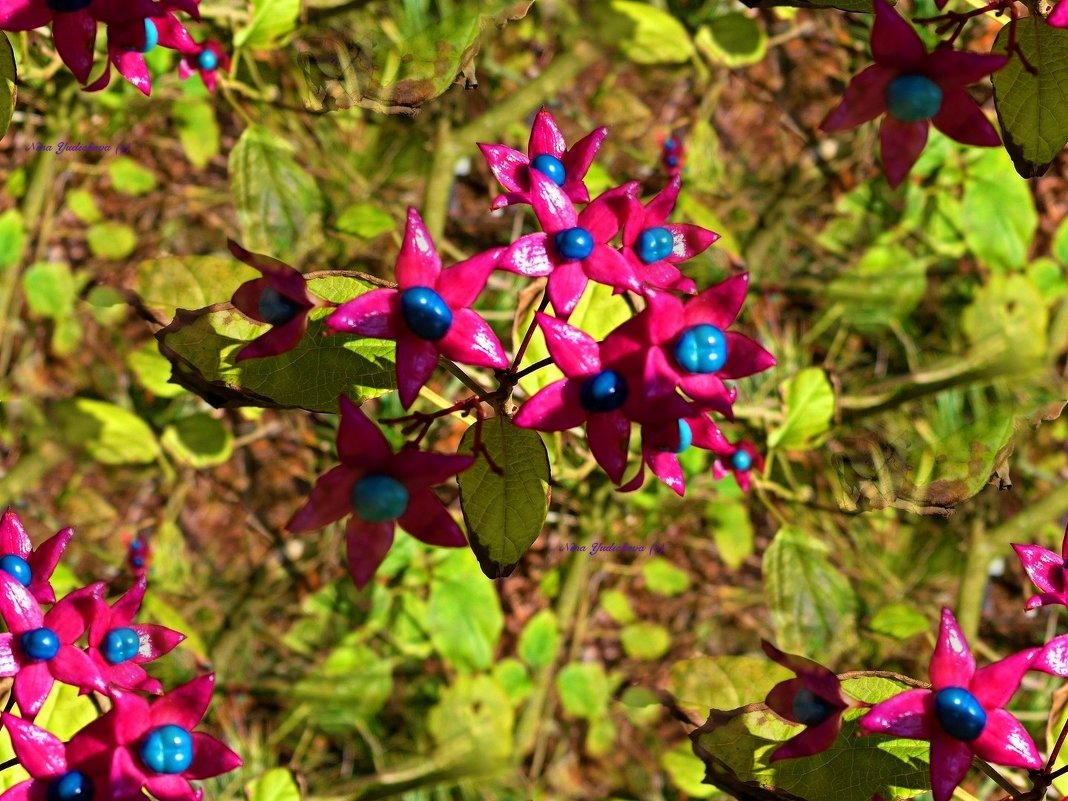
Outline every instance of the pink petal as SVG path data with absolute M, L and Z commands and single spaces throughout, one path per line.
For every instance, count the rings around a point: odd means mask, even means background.
M 357 334 L 385 339 L 396 339 L 400 325 L 399 293 L 396 289 L 382 288 L 369 291 L 340 305 L 325 321 L 326 326 L 334 332 Z
M 871 38 L 871 47 L 874 60 L 880 65 L 903 71 L 916 71 L 920 64 L 927 56 L 927 49 L 910 23 L 905 20 L 897 11 L 884 0 L 874 0 L 875 17 Z
M 133 85 L 146 96 L 150 96 L 151 90 L 151 79 L 145 59 L 141 53 L 135 51 L 117 50 L 112 44 L 109 48 L 113 62 L 120 73 Z
M 841 694 L 839 681 L 836 675 L 827 668 L 814 661 L 798 655 L 785 653 L 764 639 L 761 644 L 764 651 L 773 661 L 791 670 L 797 675 L 803 686 L 822 698 L 837 705 L 844 705 L 845 702 Z M 786 719 L 793 719 L 780 712 Z M 789 702 L 792 710 L 792 696 Z
M 68 527 L 61 530 L 45 541 L 26 558 L 27 562 L 31 569 L 31 582 L 28 588 L 30 592 L 39 603 L 55 603 L 55 595 L 49 581 L 53 574 L 54 570 L 71 539 L 75 535 L 73 529 Z
M 61 775 L 67 771 L 67 763 L 64 744 L 53 734 L 11 714 L 2 713 L 3 726 L 10 736 L 12 745 L 22 767 L 32 776 L 41 778 Z
M 172 11 L 164 18 L 154 20 L 159 33 L 159 44 L 168 48 L 184 52 L 196 51 L 197 45 L 186 28 L 180 23 Z
M 617 288 L 640 292 L 642 287 L 640 279 L 630 264 L 616 249 L 598 243 L 588 257 L 581 262 L 582 268 L 589 278 L 600 283 Z
M 442 271 L 434 288 L 451 309 L 468 308 L 473 304 L 483 290 L 490 274 L 496 267 L 501 256 L 506 252 L 505 248 L 492 248 Z
M 1066 526 L 1062 541 L 1061 552 L 1062 557 L 1067 564 L 1068 562 L 1068 523 Z
M 340 419 L 336 441 L 339 459 L 344 463 L 369 471 L 377 469 L 381 464 L 389 461 L 393 455 L 392 447 L 382 432 L 358 405 L 345 396 L 340 396 L 339 401 Z
M 839 733 L 841 726 L 841 714 L 834 714 L 824 722 L 814 727 L 809 727 L 780 746 L 770 755 L 769 761 L 773 762 L 783 759 L 804 757 L 823 752 L 833 744 Z
M 927 57 L 923 72 L 945 89 L 962 87 L 976 82 L 1005 66 L 1008 62 L 1008 57 L 1000 54 L 986 54 L 956 50 L 951 47 L 938 47 Z
M 13 685 L 13 694 L 23 718 L 32 720 L 38 713 L 42 707 L 54 683 L 54 679 L 46 662 L 31 662 L 24 665 L 15 677 Z
M 528 154 L 531 160 L 538 155 L 547 154 L 560 158 L 564 155 L 566 147 L 565 141 L 551 113 L 543 107 L 538 112 L 533 123 L 528 144 Z
M 186 58 L 182 58 L 179 63 L 178 70 L 179 76 L 181 80 L 185 80 L 195 73 Z
M 607 128 L 599 127 L 575 143 L 561 158 L 562 163 L 565 168 L 566 182 L 579 181 L 584 178 L 595 156 L 607 134 Z
M 907 123 L 886 115 L 880 127 L 880 138 L 882 159 L 887 180 L 891 188 L 897 188 L 908 174 L 926 145 L 929 125 L 926 121 Z M 884 0 L 876 0 L 877 5 Z
M 586 207 L 578 216 L 577 225 L 589 231 L 595 243 L 606 243 L 619 233 L 637 203 L 635 195 L 639 187 L 638 181 L 631 181 L 624 185 L 607 190 Z
M 1018 689 L 1023 676 L 1029 669 L 1033 660 L 1040 651 L 1040 648 L 1029 648 L 977 670 L 972 679 L 969 689 L 985 709 L 1004 707 Z
M 263 277 L 243 282 L 235 292 L 231 299 L 231 304 L 243 314 L 256 322 L 267 323 L 259 311 L 259 302 L 264 290 L 270 286 L 269 279 Z M 231 242 L 231 249 L 236 248 L 236 243 Z
M 111 608 L 111 613 L 106 623 L 107 628 L 129 625 L 135 618 L 141 606 L 147 586 L 147 580 L 145 576 L 140 576 L 135 583 Z M 91 634 L 95 626 L 99 613 L 92 615 L 90 624 Z M 101 590 L 106 592 L 106 585 L 104 585 Z
M 407 533 L 423 542 L 431 545 L 447 547 L 461 547 L 467 544 L 466 538 L 455 521 L 432 490 L 425 489 L 411 492 L 408 506 L 404 514 L 399 518 L 398 523 Z
M 512 192 L 517 192 L 523 190 L 523 183 L 529 163 L 527 156 L 511 148 L 497 144 L 480 144 L 478 146 L 484 157 L 488 167 L 501 185 L 506 189 Z
M 13 644 L 14 635 L 9 633 L 0 633 L 0 677 L 10 677 L 15 675 L 20 669 L 20 665 L 15 655 Z
M 454 312 L 453 321 L 446 335 L 436 343 L 441 354 L 457 363 L 486 367 L 492 367 L 502 369 L 508 366 L 508 360 L 503 347 L 497 336 L 487 322 L 471 309 L 461 308 Z
M 601 361 L 598 345 L 590 335 L 558 319 L 542 313 L 537 313 L 536 320 L 543 334 L 548 351 L 554 362 L 564 374 L 570 377 L 577 377 L 593 375 L 601 371 Z
M 434 287 L 441 270 L 441 261 L 430 235 L 416 208 L 409 208 L 404 238 L 395 269 L 397 283 L 401 290 L 417 286 Z
M 669 182 L 646 206 L 643 227 L 654 227 L 663 225 L 674 209 L 681 186 L 681 176 L 675 174 Z
M 727 343 L 728 358 L 723 367 L 717 372 L 722 378 L 731 379 L 743 377 L 764 371 L 776 365 L 774 356 L 753 340 L 743 335 L 733 332 L 727 332 L 725 336 Z
M 687 327 L 702 324 L 710 324 L 724 331 L 732 325 L 744 303 L 748 287 L 749 273 L 740 273 L 731 276 L 722 282 L 707 289 L 685 303 L 685 323 Z
M 1 794 L 0 795 L 0 801 L 41 801 L 46 798 L 47 789 L 43 782 L 34 779 L 30 779 L 15 784 Z
M 350 574 L 357 588 L 362 589 L 369 583 L 390 549 L 394 540 L 395 523 L 391 521 L 376 524 L 365 522 L 354 515 L 346 527 L 347 561 Z
M 501 257 L 497 268 L 529 277 L 540 277 L 550 275 L 554 270 L 555 264 L 548 252 L 547 244 L 549 239 L 545 233 L 536 233 L 523 236 L 516 240 L 505 252 Z
M 630 423 L 620 411 L 590 414 L 587 423 L 587 440 L 593 455 L 598 463 L 615 484 L 620 484 L 625 473 L 630 433 Z
M 670 224 L 664 227 L 672 233 L 674 245 L 672 253 L 668 260 L 673 263 L 683 262 L 690 259 L 704 251 L 720 238 L 719 234 L 696 225 L 688 224 Z
M 140 663 L 152 661 L 169 652 L 184 640 L 187 636 L 182 633 L 157 624 L 136 624 L 129 627 L 138 634 L 139 642 L 139 650 L 133 661 Z
M 107 691 L 107 682 L 97 666 L 85 652 L 71 645 L 60 645 L 58 653 L 47 662 L 48 668 L 54 678 L 64 683 L 82 688 L 95 690 L 102 693 Z
M 43 617 L 43 626 L 53 629 L 62 643 L 72 643 L 85 632 L 92 614 L 98 609 L 100 589 L 98 585 L 89 585 L 73 591 L 56 603 Z
M 969 93 L 964 88 L 945 88 L 941 108 L 931 121 L 938 130 L 961 143 L 977 146 L 996 147 L 1001 141 L 995 128 Z
M 362 471 L 346 465 L 340 465 L 333 468 L 318 479 L 311 492 L 305 505 L 297 511 L 286 525 L 286 529 L 293 533 L 300 533 L 319 529 L 352 513 L 351 492 L 355 483 L 362 475 Z
M 680 389 L 703 406 L 713 404 L 730 406 L 726 401 L 728 391 L 726 386 L 720 378 L 714 374 L 695 374 L 683 376 L 680 381 Z
M 280 355 L 293 350 L 299 345 L 306 332 L 308 324 L 308 317 L 306 313 L 300 313 L 290 321 L 280 326 L 275 326 L 240 349 L 235 357 L 235 363 L 256 358 L 263 358 Z
M 162 774 L 149 774 L 144 784 L 145 789 L 160 801 L 194 801 L 195 795 L 193 788 L 182 775 L 163 775 Z
M 986 724 L 981 734 L 969 744 L 976 755 L 988 762 L 1011 767 L 1035 769 L 1042 767 L 1042 760 L 1034 742 L 1023 726 L 1009 713 L 1003 709 L 988 710 Z
M 1057 3 L 1053 10 L 1047 18 L 1048 24 L 1054 27 L 1063 28 L 1068 27 L 1068 1 L 1062 0 Z
M 192 735 L 193 752 L 194 756 L 191 764 L 182 775 L 189 779 L 204 779 L 232 771 L 243 765 L 241 758 L 224 744 L 212 736 L 194 731 Z
M 935 691 L 948 687 L 955 687 L 968 688 L 975 672 L 975 662 L 967 642 L 952 612 L 947 608 L 943 608 L 941 616 L 940 632 L 930 664 L 929 672 L 932 685 Z
M 151 678 L 139 664 L 129 661 L 114 665 L 110 665 L 100 657 L 100 661 L 105 663 L 101 671 L 111 688 L 149 693 L 159 695 L 163 694 L 163 688 L 160 682 Z
M 566 379 L 550 384 L 521 405 L 513 420 L 518 427 L 544 431 L 561 431 L 580 426 L 586 419 L 588 414 L 582 407 L 579 400 L 581 380 Z
M 21 584 L 4 571 L 0 571 L 0 615 L 12 633 L 18 633 L 31 629 L 41 628 L 43 622 L 43 616 L 39 604 Z
M 1031 663 L 1030 669 L 1039 671 L 1062 677 L 1068 677 L 1068 635 L 1061 635 L 1054 638 L 1042 647 Z
M 92 67 L 96 35 L 97 23 L 87 11 L 83 11 L 57 13 L 54 17 L 52 30 L 54 43 L 63 61 L 82 84 L 87 83 Z
M 6 0 L 0 8 L 0 29 L 11 31 L 23 31 L 45 26 L 52 19 L 53 13 L 43 2 L 34 2 L 30 0 Z
M 530 204 L 530 198 L 529 191 L 517 191 L 513 192 L 503 193 L 495 197 L 491 204 L 491 210 L 497 210 L 511 205 L 522 204 Z
M 654 451 L 649 454 L 647 460 L 652 471 L 661 481 L 681 497 L 685 495 L 685 480 L 679 460 L 676 454 L 672 452 Z
M 448 454 L 422 451 L 406 446 L 396 456 L 393 462 L 391 473 L 408 488 L 424 488 L 440 484 L 469 468 L 474 463 L 474 457 L 469 455 Z
M 396 359 L 397 378 L 399 395 L 402 406 L 407 410 L 418 396 L 419 391 L 429 379 L 437 365 L 439 358 L 439 352 L 436 343 L 419 338 L 406 332 L 400 332 L 397 340 Z
M 874 119 L 887 110 L 885 95 L 890 82 L 897 76 L 897 72 L 886 68 L 877 64 L 873 64 L 854 76 L 847 88 L 841 102 L 827 116 L 820 125 L 821 129 L 827 132 L 837 132 L 853 128 Z
M 965 777 L 971 767 L 973 756 L 969 744 L 955 739 L 938 729 L 931 733 L 930 767 L 933 801 L 949 801 L 955 789 Z
M 558 266 L 549 277 L 546 291 L 554 310 L 559 318 L 566 320 L 576 308 L 588 281 L 587 277 L 580 262 L 567 262 Z
M 15 511 L 9 507 L 4 512 L 0 520 L 0 554 L 15 554 L 26 560 L 31 551 L 31 543 L 27 533 L 20 519 Z
M 928 739 L 936 727 L 932 725 L 933 713 L 931 706 L 932 691 L 927 689 L 913 689 L 904 691 L 877 705 L 859 720 L 859 726 L 867 731 L 915 739 Z
M 551 233 L 575 227 L 579 219 L 572 203 L 558 186 L 549 178 L 536 170 L 531 170 L 531 194 L 530 201 L 539 222 L 546 233 Z
M 1031 596 L 1026 603 L 1025 609 L 1029 611 L 1045 605 L 1068 605 L 1065 593 L 1060 592 L 1058 593 L 1042 593 Z
M 1044 592 L 1064 592 L 1064 560 L 1052 551 L 1037 545 L 1011 544 L 1020 562 L 1027 575 L 1036 586 Z
M 191 731 L 201 721 L 211 701 L 215 682 L 215 673 L 210 673 L 198 677 L 172 690 L 152 704 L 149 711 L 150 723 L 153 727 L 168 724 L 174 724 Z

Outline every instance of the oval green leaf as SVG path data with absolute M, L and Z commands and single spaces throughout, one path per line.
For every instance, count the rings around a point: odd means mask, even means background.
M 17 70 L 13 50 L 6 34 L 0 30 L 0 139 L 3 139 L 9 127 L 13 114 L 17 93 L 16 81 L 17 77 Z

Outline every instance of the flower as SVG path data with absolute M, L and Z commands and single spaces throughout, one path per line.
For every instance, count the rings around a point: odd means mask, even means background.
M 74 533 L 72 528 L 63 529 L 40 545 L 37 549 L 32 549 L 29 538 L 17 514 L 9 507 L 0 518 L 0 570 L 14 577 L 40 603 L 55 603 L 56 598 L 50 580 L 56 566 Z
M 13 695 L 24 718 L 31 719 L 38 713 L 56 680 L 84 689 L 106 692 L 107 684 L 99 669 L 86 653 L 73 645 L 86 630 L 88 617 L 93 607 L 93 596 L 101 591 L 103 584 L 99 583 L 72 592 L 56 603 L 48 612 L 43 614 L 38 604 L 23 585 L 5 572 L 0 571 L 0 613 L 10 633 L 0 634 L 0 676 L 14 677 Z
M 425 452 L 409 445 L 395 454 L 381 432 L 357 406 L 344 396 L 340 400 L 341 419 L 337 437 L 337 452 L 341 463 L 318 479 L 305 505 L 294 514 L 285 528 L 294 533 L 312 531 L 352 514 L 346 529 L 348 567 L 357 587 L 362 588 L 368 583 L 392 545 L 396 524 L 426 544 L 459 548 L 466 544 L 463 533 L 431 488 L 470 467 L 474 460 L 471 456 Z
M 588 203 L 590 198 L 584 179 L 591 163 L 607 134 L 607 129 L 603 127 L 595 129 L 569 149 L 551 113 L 543 107 L 536 115 L 531 131 L 526 155 L 503 145 L 482 143 L 478 145 L 495 177 L 508 192 L 494 199 L 492 208 L 497 209 L 511 204 L 530 203 L 531 177 L 535 171 L 548 177 L 574 203 Z
M 188 781 L 211 777 L 234 770 L 242 765 L 241 758 L 213 736 L 192 730 L 202 719 L 210 703 L 215 679 L 214 674 L 208 674 L 194 679 L 151 702 L 131 693 L 115 692 L 112 697 L 113 706 L 109 711 L 86 726 L 74 736 L 87 744 L 78 748 L 80 760 L 89 770 L 109 776 L 114 801 L 142 798 L 142 787 L 161 801 L 192 801 L 201 797 L 201 791 L 193 789 Z
M 636 476 L 619 488 L 621 492 L 630 492 L 639 488 L 645 480 L 645 465 L 648 465 L 653 474 L 681 496 L 686 494 L 686 480 L 682 473 L 682 466 L 679 462 L 679 454 L 688 450 L 692 445 L 720 454 L 728 454 L 733 451 L 733 447 L 716 424 L 705 413 L 689 417 L 681 417 L 677 420 L 668 420 L 658 425 L 649 423 L 642 426 L 642 462 Z
M 96 750 L 95 745 L 79 732 L 66 745 L 53 734 L 25 720 L 5 712 L 0 715 L 4 730 L 10 735 L 13 749 L 21 767 L 30 774 L 30 779 L 17 783 L 0 795 L 0 801 L 24 801 L 46 799 L 58 801 L 80 801 L 86 799 L 110 799 L 114 797 L 107 772 L 83 763 L 85 755 Z
M 724 456 L 728 457 L 725 462 L 719 459 L 715 460 L 713 464 L 713 477 L 718 481 L 730 474 L 733 475 L 740 489 L 747 493 L 751 485 L 751 474 L 754 470 L 758 473 L 764 472 L 765 464 L 764 457 L 753 444 L 747 441 L 742 441 L 735 448 Z
M 693 279 L 685 278 L 675 265 L 693 258 L 719 239 L 719 234 L 692 224 L 665 224 L 675 205 L 681 185 L 681 178 L 676 174 L 664 189 L 644 206 L 634 197 L 632 207 L 626 216 L 622 236 L 622 252 L 646 285 L 653 288 L 683 291 L 691 294 L 697 291 Z
M 560 431 L 586 424 L 587 441 L 596 460 L 614 482 L 620 483 L 626 467 L 631 421 L 642 422 L 686 417 L 693 414 L 692 408 L 669 386 L 662 385 L 654 373 L 645 374 L 632 362 L 626 367 L 615 357 L 616 344 L 608 339 L 599 344 L 584 332 L 562 321 L 539 312 L 535 318 L 542 331 L 551 357 L 566 377 L 543 388 L 521 406 L 513 420 L 517 426 L 542 431 Z
M 160 625 L 150 624 L 134 624 L 133 620 L 140 608 L 148 583 L 142 575 L 130 590 L 110 607 L 102 598 L 95 598 L 96 606 L 91 614 L 88 632 L 88 654 L 112 688 L 144 691 L 156 694 L 162 693 L 162 686 L 159 681 L 150 677 L 140 665 L 154 660 L 167 653 L 185 639 L 185 635 Z
M 375 289 L 343 304 L 325 322 L 332 331 L 396 340 L 396 369 L 400 400 L 405 409 L 410 406 L 435 369 L 440 355 L 462 364 L 503 369 L 509 364 L 498 338 L 485 320 L 469 308 L 483 289 L 503 250 L 491 249 L 444 270 L 433 242 L 418 212 L 410 207 L 403 243 L 396 264 L 397 289 Z
M 880 131 L 881 148 L 884 170 L 890 185 L 896 188 L 904 179 L 926 145 L 929 123 L 948 136 L 965 144 L 980 146 L 997 146 L 1000 142 L 998 134 L 965 87 L 1003 67 L 1008 61 L 1007 56 L 956 51 L 947 46 L 940 46 L 930 53 L 910 24 L 884 0 L 874 0 L 875 16 L 871 40 L 872 52 L 875 62 L 852 79 L 840 104 L 828 114 L 821 127 L 828 133 L 850 129 L 886 113 Z
M 191 52 L 185 53 L 179 63 L 179 77 L 184 80 L 191 76 L 194 72 L 198 72 L 206 88 L 210 91 L 215 91 L 217 80 L 217 73 L 220 69 L 225 72 L 229 72 L 231 65 L 231 60 L 222 43 L 216 40 L 208 40 Z
M 766 641 L 762 641 L 762 648 L 770 659 L 794 672 L 797 677 L 775 684 L 764 702 L 775 713 L 789 722 L 805 725 L 805 729 L 778 747 L 770 756 L 771 761 L 809 756 L 828 749 L 839 734 L 843 714 L 846 709 L 867 706 L 862 702 L 842 693 L 838 677 L 826 667 L 804 657 L 784 653 Z
M 619 252 L 607 244 L 618 232 L 631 205 L 630 200 L 639 187 L 635 181 L 604 193 L 579 213 L 557 185 L 538 171 L 531 173 L 531 203 L 543 231 L 519 237 L 502 255 L 498 266 L 502 269 L 531 277 L 548 276 L 547 295 L 557 315 L 566 320 L 576 307 L 589 279 L 623 290 L 641 292 L 641 282 L 635 269 Z
M 309 292 L 303 275 L 291 266 L 265 255 L 250 253 L 232 240 L 228 240 L 228 246 L 234 257 L 260 271 L 264 277 L 245 282 L 235 292 L 231 301 L 234 307 L 254 321 L 271 325 L 271 329 L 244 346 L 236 355 L 236 361 L 278 355 L 296 348 L 306 332 L 309 312 L 313 308 L 331 305 L 330 303 Z
M 1029 610 L 1052 604 L 1068 605 L 1068 568 L 1068 525 L 1066 527 L 1059 555 L 1045 548 L 1036 545 L 1016 544 L 1012 545 L 1027 575 L 1041 592 L 1028 599 L 1025 609 Z
M 685 158 L 685 147 L 680 136 L 674 135 L 665 138 L 661 133 L 658 137 L 663 140 L 661 144 L 661 163 L 668 175 L 677 176 L 681 174 Z
M 932 688 L 907 690 L 877 705 L 858 722 L 865 731 L 913 739 L 930 740 L 930 770 L 934 801 L 947 801 L 967 773 L 975 755 L 988 762 L 1018 768 L 1039 769 L 1042 762 L 1034 742 L 1019 721 L 1003 708 L 1015 692 L 1039 649 L 1027 649 L 978 670 L 966 640 L 950 610 L 943 608 L 939 636 L 929 666 Z

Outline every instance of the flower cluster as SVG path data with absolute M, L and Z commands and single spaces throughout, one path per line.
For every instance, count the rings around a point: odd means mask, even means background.
M 193 731 L 207 710 L 214 686 L 214 675 L 204 675 L 165 694 L 161 683 L 148 675 L 143 666 L 174 649 L 185 636 L 161 625 L 135 623 L 147 585 L 144 576 L 110 606 L 105 599 L 107 584 L 99 581 L 73 591 L 57 601 L 49 579 L 73 532 L 66 528 L 34 550 L 19 517 L 9 508 L 0 519 L 0 615 L 8 631 L 0 635 L 0 676 L 13 678 L 10 698 L 2 716 L 3 728 L 9 733 L 17 759 L 31 777 L 0 794 L 3 801 L 44 798 L 60 801 L 138 801 L 146 790 L 163 801 L 199 801 L 202 793 L 189 782 L 233 770 L 242 764 L 240 758 L 213 736 Z M 33 723 L 57 680 L 110 701 L 110 709 L 77 732 L 67 743 Z M 159 696 L 151 703 L 138 693 Z M 16 704 L 20 715 L 10 714 Z
M 125 78 L 147 96 L 151 91 L 151 79 L 144 55 L 158 47 L 175 50 L 181 57 L 179 71 L 183 80 L 197 70 L 208 89 L 214 89 L 217 69 L 230 70 L 230 60 L 220 43 L 214 41 L 196 42 L 183 23 L 180 13 L 199 21 L 199 0 L 5 0 L 0 5 L 0 30 L 25 31 L 50 25 L 56 50 L 76 78 L 90 91 L 102 90 L 110 83 L 112 65 Z M 108 59 L 102 73 L 90 83 L 99 24 L 106 29 Z
M 540 230 L 522 235 L 507 247 L 493 248 L 446 267 L 418 211 L 410 208 L 395 270 L 397 286 L 374 289 L 337 305 L 313 294 L 298 271 L 272 258 L 249 253 L 231 241 L 231 253 L 263 275 L 242 285 L 232 297 L 232 306 L 269 329 L 239 351 L 237 360 L 277 355 L 295 348 L 308 328 L 309 315 L 319 307 L 333 307 L 322 323 L 328 333 L 396 341 L 396 379 L 401 405 L 409 409 L 443 360 L 456 372 L 463 365 L 493 369 L 499 389 L 481 393 L 446 411 L 475 411 L 481 421 L 480 401 L 488 401 L 520 427 L 551 433 L 583 426 L 592 456 L 621 491 L 640 488 L 647 468 L 681 496 L 686 488 L 678 454 L 693 446 L 713 453 L 716 478 L 732 473 L 748 489 L 752 469 L 763 469 L 763 458 L 749 442 L 730 443 L 711 416 L 716 413 L 730 420 L 737 391 L 729 382 L 770 368 L 776 360 L 755 341 L 732 328 L 745 300 L 749 276 L 741 272 L 702 292 L 683 270 L 685 263 L 711 246 L 719 235 L 700 226 L 669 221 L 681 189 L 681 144 L 672 139 L 667 182 L 644 204 L 637 180 L 609 189 L 591 200 L 584 178 L 607 133 L 598 127 L 569 148 L 550 112 L 541 109 L 534 119 L 526 154 L 501 144 L 480 144 L 490 170 L 506 191 L 493 201 L 494 209 L 529 203 Z M 434 415 L 416 412 L 401 421 L 424 425 L 418 437 L 395 454 L 374 424 L 343 396 L 337 446 L 341 464 L 319 478 L 308 501 L 287 524 L 290 532 L 306 532 L 351 515 L 346 532 L 350 573 L 360 587 L 368 582 L 390 547 L 396 524 L 425 542 L 450 546 L 465 545 L 464 536 L 429 488 L 470 467 L 475 457 L 428 453 L 417 448 Z M 473 308 L 496 270 L 545 281 L 543 298 L 515 355 L 509 355 L 491 326 Z M 568 322 L 592 281 L 627 294 L 635 315 L 599 340 Z M 542 332 L 552 362 L 564 375 L 512 409 L 508 405 L 520 378 L 548 363 L 522 367 L 524 353 L 535 330 Z M 641 456 L 629 480 L 626 476 L 634 427 L 639 429 Z

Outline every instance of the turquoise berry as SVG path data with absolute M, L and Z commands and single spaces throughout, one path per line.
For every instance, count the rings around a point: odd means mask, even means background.
M 142 556 L 136 556 L 131 559 L 132 565 L 136 568 L 140 568 L 144 567 L 145 561 Z
M 452 312 L 442 297 L 432 289 L 420 286 L 407 289 L 402 292 L 400 302 L 402 315 L 410 330 L 417 336 L 427 340 L 438 340 L 445 336 L 451 326 L 453 319 Z
M 127 661 L 138 655 L 140 647 L 140 640 L 137 632 L 130 628 L 125 627 L 109 630 L 104 639 L 101 650 L 106 660 L 111 664 L 118 664 Z
M 736 470 L 744 472 L 752 468 L 752 457 L 746 450 L 738 450 L 732 455 L 731 460 L 732 467 Z
M 534 158 L 531 164 L 533 168 L 546 176 L 558 186 L 562 186 L 565 182 L 566 178 L 566 172 L 561 160 L 550 154 L 540 154 Z
M 952 737 L 962 741 L 973 741 L 983 732 L 987 719 L 986 713 L 979 701 L 968 690 L 958 687 L 950 687 L 938 691 L 934 698 L 935 713 L 944 731 Z
M 46 801 L 92 801 L 94 788 L 88 776 L 78 771 L 69 771 L 51 780 L 46 791 Z
M 206 71 L 212 71 L 216 69 L 218 65 L 218 57 L 215 52 L 210 49 L 203 49 L 197 57 L 197 63 L 200 69 Z
M 886 102 L 890 115 L 903 122 L 916 122 L 931 119 L 939 112 L 943 99 L 942 90 L 935 82 L 923 75 L 904 75 L 892 80 L 886 91 Z
M 576 227 L 560 231 L 555 234 L 554 242 L 557 250 L 563 258 L 573 261 L 585 259 L 591 254 L 594 248 L 594 241 L 591 233 L 584 228 Z
M 146 18 L 144 21 L 146 39 L 144 47 L 139 51 L 143 53 L 147 53 L 153 50 L 159 44 L 159 32 L 154 22 L 150 19 Z
M 37 661 L 46 661 L 51 659 L 58 653 L 60 646 L 60 640 L 52 629 L 42 627 L 24 632 L 20 636 L 20 643 L 23 651 L 31 659 Z
M 678 166 L 679 160 L 676 155 L 669 155 L 665 160 L 666 165 L 673 168 Z
M 687 421 L 683 419 L 678 419 L 679 443 L 677 447 L 664 449 L 677 454 L 685 452 L 693 443 L 693 435 L 692 430 Z
M 678 364 L 689 372 L 705 374 L 715 372 L 724 366 L 728 357 L 726 337 L 721 329 L 708 324 L 701 324 L 685 330 L 677 340 L 674 350 L 674 355 Z
M 291 321 L 301 311 L 301 305 L 272 287 L 266 286 L 261 293 L 258 304 L 258 310 L 262 319 L 273 326 L 281 326 Z
M 81 10 L 87 7 L 93 0 L 47 0 L 46 4 L 50 10 L 57 12 L 72 12 Z
M 403 515 L 408 506 L 409 494 L 406 488 L 394 478 L 386 475 L 370 475 L 357 482 L 352 491 L 352 505 L 357 516 L 366 522 L 377 523 L 392 521 Z
M 16 579 L 22 586 L 27 587 L 31 583 L 32 577 L 32 572 L 27 562 L 21 557 L 15 554 L 6 554 L 0 560 L 0 569 Z
M 793 714 L 797 721 L 807 726 L 817 726 L 826 721 L 835 711 L 836 707 L 822 698 L 816 695 L 806 687 L 801 687 L 795 694 L 792 705 Z
M 605 370 L 589 378 L 583 383 L 580 394 L 580 402 L 583 408 L 590 412 L 611 412 L 623 406 L 627 398 L 628 390 L 627 384 L 623 376 L 613 370 Z
M 674 246 L 673 236 L 668 229 L 661 227 L 654 227 L 642 231 L 639 235 L 636 245 L 636 251 L 641 261 L 647 264 L 665 259 L 672 254 Z
M 140 757 L 145 766 L 156 773 L 169 774 L 179 774 L 188 769 L 193 761 L 193 746 L 191 737 L 188 731 L 174 724 L 168 724 L 149 731 L 142 742 L 140 749 Z

